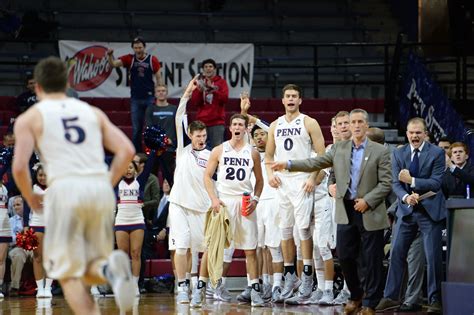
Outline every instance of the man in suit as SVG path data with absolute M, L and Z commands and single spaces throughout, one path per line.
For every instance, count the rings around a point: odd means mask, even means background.
M 365 136 L 368 128 L 368 115 L 366 111 L 361 109 L 353 109 L 350 114 L 350 127 L 352 134 L 352 140 L 341 141 L 334 144 L 332 149 L 322 156 L 301 160 L 278 161 L 271 164 L 273 170 L 281 170 L 313 172 L 332 166 L 337 183 L 336 192 L 336 209 L 335 218 L 337 225 L 337 252 L 341 266 L 351 293 L 351 298 L 344 308 L 344 314 L 351 314 L 375 314 L 374 309 L 382 296 L 383 276 L 383 231 L 388 225 L 385 202 L 385 198 L 391 189 L 390 157 L 388 149 L 377 143 L 371 141 Z M 358 275 L 357 260 L 360 248 L 367 272 L 365 278 L 365 290 L 361 287 Z
M 442 185 L 443 192 L 448 199 L 451 196 L 458 196 L 467 197 L 467 185 L 474 187 L 474 167 L 468 162 L 469 152 L 467 145 L 461 142 L 455 142 L 449 148 L 446 159 L 446 170 Z
M 441 238 L 446 216 L 445 199 L 441 191 L 441 186 L 445 169 L 445 152 L 440 148 L 426 141 L 426 122 L 422 119 L 417 117 L 411 119 L 408 123 L 406 133 L 409 143 L 395 151 L 392 157 L 392 167 L 393 189 L 397 195 L 398 200 L 396 231 L 392 239 L 391 258 L 384 296 L 377 307 L 377 311 L 381 311 L 396 308 L 400 305 L 399 300 L 402 276 L 408 251 L 418 232 L 422 233 L 425 252 L 428 264 L 428 295 L 430 306 L 427 312 L 441 312 L 440 300 L 442 269 L 442 247 Z M 420 195 L 430 191 L 437 193 L 433 196 L 419 201 Z

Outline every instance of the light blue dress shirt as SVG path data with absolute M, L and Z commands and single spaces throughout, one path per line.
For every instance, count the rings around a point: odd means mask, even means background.
M 364 142 L 358 147 L 355 146 L 354 142 L 352 142 L 351 162 L 350 173 L 350 182 L 348 190 L 346 194 L 346 198 L 353 200 L 357 198 L 357 189 L 360 177 L 360 172 L 364 156 L 365 149 L 367 145 L 368 140 L 366 136 Z

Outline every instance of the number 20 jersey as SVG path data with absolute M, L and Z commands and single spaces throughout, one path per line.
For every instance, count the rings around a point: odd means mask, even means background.
M 219 194 L 230 195 L 234 196 L 241 195 L 245 192 L 253 193 L 253 186 L 251 181 L 251 177 L 253 170 L 254 163 L 252 157 L 252 151 L 253 149 L 251 145 L 247 144 L 238 151 L 234 150 L 229 141 L 223 142 L 222 153 L 219 161 L 217 177 L 217 190 Z
M 44 164 L 49 186 L 55 179 L 76 176 L 107 175 L 107 166 L 104 159 L 104 151 L 102 141 L 102 134 L 99 120 L 96 113 L 89 104 L 73 98 L 66 98 L 58 100 L 45 100 L 36 104 L 35 107 L 40 112 L 43 123 L 43 131 L 37 145 L 41 155 L 41 160 Z
M 285 115 L 279 117 L 276 122 L 276 126 L 274 132 L 274 137 L 276 149 L 275 150 L 275 161 L 283 161 L 309 158 L 311 156 L 312 148 L 311 139 L 304 125 L 304 119 L 306 115 L 301 114 L 290 122 L 287 122 Z M 295 175 L 300 174 L 300 172 L 290 173 L 285 171 L 286 175 Z

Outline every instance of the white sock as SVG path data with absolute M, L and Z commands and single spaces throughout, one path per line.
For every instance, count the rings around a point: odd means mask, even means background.
M 343 290 L 344 290 L 348 292 L 350 292 L 350 290 L 349 290 L 346 282 L 344 279 L 344 283 Z
M 38 290 L 41 289 L 45 288 L 44 287 L 44 279 L 40 279 L 42 280 L 36 280 L 36 282 Z
M 226 277 L 222 277 L 221 280 L 222 278 L 222 285 L 225 286 L 226 282 Z
M 283 273 L 274 273 L 273 276 L 274 281 L 273 282 L 273 288 L 277 287 L 281 287 Z
M 331 290 L 332 292 L 333 288 L 333 281 L 331 280 L 325 280 L 325 290 Z
M 247 286 L 251 287 L 249 286 L 251 286 L 251 282 L 249 274 L 247 272 Z
M 190 280 L 191 278 L 191 273 L 186 272 L 186 277 L 185 275 L 186 280 Z
M 270 282 L 270 278 L 268 274 L 263 274 L 263 283 L 265 284 L 269 284 Z
M 273 274 L 269 275 L 268 276 L 268 280 L 269 278 L 268 283 L 272 285 L 273 285 Z
M 45 286 L 44 284 L 45 290 L 51 290 L 51 286 L 53 281 L 53 279 L 49 278 L 45 278 Z
M 133 279 L 136 284 L 138 285 L 139 277 L 140 276 L 132 276 Z
M 191 281 L 193 288 L 197 288 L 198 278 L 197 276 L 192 276 L 191 279 Z
M 324 290 L 325 277 L 324 276 L 324 270 L 321 270 L 317 269 L 316 271 L 317 285 L 319 290 Z

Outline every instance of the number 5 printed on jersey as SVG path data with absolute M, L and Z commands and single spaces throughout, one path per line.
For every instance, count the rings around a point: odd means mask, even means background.
M 71 143 L 75 144 L 79 144 L 83 142 L 85 140 L 86 136 L 84 129 L 78 125 L 77 124 L 77 123 L 79 119 L 76 115 L 76 117 L 67 118 L 63 118 L 62 121 L 64 129 L 64 135 L 66 140 Z

